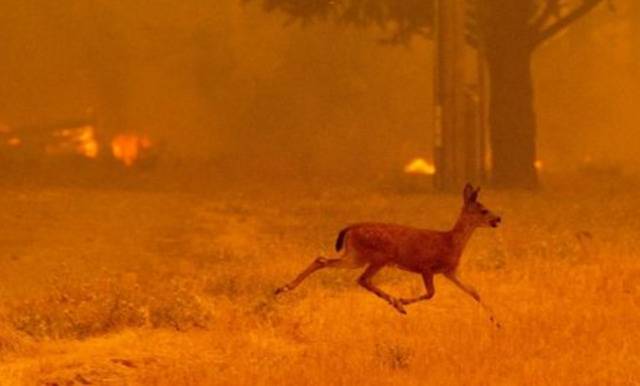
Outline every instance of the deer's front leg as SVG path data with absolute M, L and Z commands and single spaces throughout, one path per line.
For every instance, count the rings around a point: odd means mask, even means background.
M 388 294 L 377 287 L 371 283 L 371 279 L 380 269 L 384 267 L 384 265 L 376 264 L 370 264 L 366 269 L 362 275 L 358 278 L 358 282 L 361 286 L 385 300 L 391 305 L 399 312 L 406 315 L 406 311 L 402 305 L 400 300 Z
M 427 292 L 426 294 L 415 298 L 403 299 L 398 300 L 404 305 L 407 305 L 424 300 L 428 300 L 432 298 L 435 294 L 435 290 L 433 282 L 433 274 L 427 271 L 422 273 L 423 283 L 424 281 L 425 288 Z
M 497 320 L 491 308 L 483 302 L 478 293 L 474 288 L 461 282 L 457 276 L 455 271 L 444 273 L 444 276 L 454 283 L 455 285 L 469 295 L 481 305 L 489 315 L 491 322 L 495 324 L 497 328 L 501 327 L 500 323 Z

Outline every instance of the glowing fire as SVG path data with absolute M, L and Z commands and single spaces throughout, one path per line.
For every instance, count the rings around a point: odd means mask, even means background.
M 544 164 L 542 160 L 537 160 L 534 162 L 534 166 L 536 170 L 540 171 L 544 168 Z
M 91 126 L 86 126 L 81 129 L 76 137 L 77 145 L 77 151 L 81 154 L 89 158 L 97 158 L 99 151 L 99 146 L 97 141 L 95 137 L 95 129 Z
M 96 158 L 99 153 L 99 145 L 95 135 L 95 127 L 88 125 L 86 126 L 62 130 L 54 134 L 56 136 L 62 138 L 64 142 L 57 144 L 47 146 L 47 154 L 58 154 L 73 153 L 81 155 L 88 158 Z
M 410 174 L 434 175 L 436 171 L 435 165 L 431 162 L 427 161 L 422 158 L 415 158 L 404 167 L 404 172 Z
M 151 142 L 148 137 L 143 135 L 141 136 L 133 134 L 120 134 L 113 138 L 111 144 L 113 156 L 127 166 L 132 166 L 139 158 L 142 151 L 151 147 Z

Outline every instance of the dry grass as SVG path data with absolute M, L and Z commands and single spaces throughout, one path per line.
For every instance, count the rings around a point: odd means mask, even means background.
M 287 191 L 233 189 L 209 195 L 51 189 L 34 191 L 5 191 L 0 218 L 7 225 L 0 237 L 0 385 L 65 384 L 162 385 L 338 385 L 342 384 L 403 385 L 632 385 L 640 383 L 640 197 L 624 184 L 605 186 L 555 184 L 557 190 L 533 194 L 484 192 L 483 203 L 502 214 L 507 222 L 499 231 L 481 230 L 474 236 L 460 271 L 494 308 L 504 328 L 495 331 L 480 307 L 447 282 L 437 277 L 435 299 L 409 307 L 406 317 L 355 285 L 356 272 L 330 271 L 318 273 L 293 292 L 275 299 L 271 290 L 297 273 L 315 256 L 330 250 L 337 230 L 347 222 L 371 219 L 440 228 L 449 226 L 459 207 L 458 196 L 399 193 L 389 190 L 357 188 L 326 190 L 292 187 Z M 387 269 L 376 280 L 391 293 L 409 295 L 423 291 L 418 276 Z

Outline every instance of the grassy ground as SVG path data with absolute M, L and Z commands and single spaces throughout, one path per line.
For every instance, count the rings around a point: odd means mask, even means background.
M 640 385 L 640 201 L 637 185 L 614 181 L 580 183 L 559 179 L 539 193 L 483 191 L 481 201 L 504 217 L 505 225 L 497 230 L 480 230 L 474 235 L 461 266 L 461 277 L 475 286 L 496 312 L 504 329 L 494 329 L 480 307 L 445 280 L 437 277 L 435 299 L 410 306 L 406 317 L 354 284 L 358 271 L 319 271 L 295 291 L 275 299 L 272 290 L 290 279 L 316 256 L 331 251 L 337 231 L 347 223 L 366 220 L 387 221 L 439 229 L 450 227 L 461 205 L 459 196 L 403 192 L 387 188 L 313 188 L 291 184 L 285 188 L 241 187 L 187 193 L 77 188 L 3 188 L 0 196 L 0 385 L 125 385 L 353 385 L 516 385 Z M 388 268 L 375 280 L 392 294 L 415 295 L 422 292 L 420 277 Z

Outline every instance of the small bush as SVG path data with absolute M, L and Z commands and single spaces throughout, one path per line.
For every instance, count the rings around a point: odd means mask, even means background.
M 377 344 L 375 350 L 376 356 L 385 367 L 395 370 L 403 370 L 409 368 L 414 352 L 412 348 L 398 344 Z
M 199 282 L 192 278 L 178 276 L 168 277 L 152 276 L 143 281 L 135 274 L 125 274 L 118 276 L 105 276 L 82 284 L 60 278 L 47 295 L 10 304 L 6 313 L 7 320 L 15 329 L 37 338 L 84 338 L 120 330 L 129 327 L 166 327 L 182 330 L 193 328 L 206 328 L 212 320 L 212 308 L 201 294 Z

